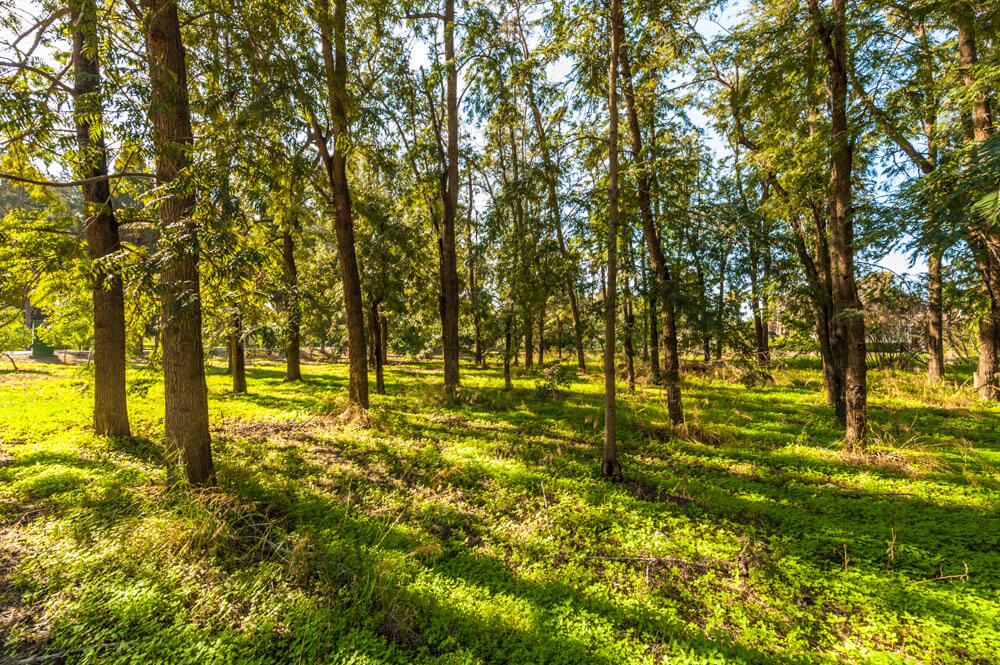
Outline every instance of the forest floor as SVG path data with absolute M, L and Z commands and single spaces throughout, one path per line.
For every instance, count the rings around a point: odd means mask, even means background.
M 580 376 L 554 393 L 536 388 L 537 376 L 516 377 L 514 390 L 505 394 L 501 371 L 463 367 L 463 387 L 454 405 L 442 399 L 438 363 L 393 364 L 386 371 L 387 396 L 372 396 L 370 429 L 338 423 L 347 384 L 344 365 L 306 365 L 304 383 L 285 384 L 281 365 L 260 363 L 248 369 L 250 395 L 232 395 L 222 369 L 210 369 L 208 382 L 218 488 L 203 491 L 167 481 L 162 440 L 162 381 L 156 371 L 129 370 L 132 441 L 96 438 L 90 429 L 91 378 L 86 367 L 28 363 L 0 376 L 0 663 L 61 653 L 47 663 L 660 663 L 998 663 L 1000 652 L 1000 408 L 975 401 L 966 367 L 951 371 L 946 384 L 932 387 L 917 373 L 871 372 L 872 443 L 866 455 L 846 455 L 823 397 L 820 371 L 804 360 L 783 362 L 765 387 L 745 387 L 728 368 L 684 376 L 687 427 L 671 431 L 659 388 L 619 393 L 619 433 L 624 482 L 608 483 L 599 476 L 602 386 L 599 373 Z

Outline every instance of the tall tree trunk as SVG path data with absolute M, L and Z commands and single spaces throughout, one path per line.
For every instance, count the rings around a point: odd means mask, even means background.
M 538 365 L 541 367 L 544 363 L 544 356 L 545 340 L 544 333 L 545 329 L 546 307 L 546 303 L 543 301 L 539 315 L 538 322 Z
M 325 138 L 314 129 L 315 139 L 324 157 L 328 179 L 333 196 L 334 217 L 347 323 L 349 367 L 349 400 L 352 405 L 366 409 L 369 403 L 364 324 L 364 310 L 362 302 L 360 279 L 356 257 L 352 212 L 343 146 L 347 125 L 345 95 L 347 80 L 346 27 L 346 2 L 336 2 L 331 27 L 329 0 L 318 0 L 320 6 L 321 46 L 325 69 L 330 114 L 333 124 L 333 155 L 328 154 Z M 331 41 L 331 31 L 335 45 Z
M 980 322 L 979 333 L 979 352 L 976 385 L 980 398 L 995 401 L 1000 400 L 1000 233 L 988 223 L 974 219 L 969 222 L 968 241 L 983 282 L 984 291 L 989 299 L 990 309 Z M 961 1 L 956 5 L 955 20 L 957 29 L 960 64 L 964 86 L 972 89 L 977 83 L 976 67 L 978 59 L 975 7 L 970 3 Z M 989 139 L 992 133 L 992 121 L 989 97 L 981 91 L 973 95 L 971 111 L 972 123 L 968 122 L 967 112 L 963 112 L 963 129 L 967 143 L 981 145 Z
M 472 230 L 473 222 L 473 192 L 472 171 L 470 167 L 468 186 L 469 209 L 467 241 L 469 257 L 468 262 L 468 271 L 470 302 L 472 308 L 474 329 L 475 355 L 474 363 L 478 367 L 485 367 L 483 352 L 480 312 L 478 306 L 478 287 L 476 282 L 475 259 Z
M 617 456 L 616 433 L 616 378 L 615 355 L 617 268 L 617 235 L 619 195 L 618 184 L 618 122 L 617 83 L 619 51 L 619 31 L 617 27 L 621 21 L 621 9 L 620 0 L 611 0 L 610 33 L 611 37 L 609 67 L 608 107 L 609 119 L 608 163 L 609 201 L 607 240 L 607 279 L 605 309 L 604 369 L 605 387 L 604 410 L 604 438 L 602 472 L 606 478 L 621 478 L 622 472 Z
M 93 423 L 98 435 L 126 437 L 130 436 L 126 396 L 126 336 L 122 279 L 115 269 L 107 265 L 107 257 L 113 257 L 121 251 L 118 223 L 115 217 L 109 184 L 106 179 L 84 184 L 81 189 L 85 215 L 84 230 L 90 258 L 93 264 L 91 280 L 94 322 L 94 408 Z M 97 14 L 95 0 L 72 0 L 73 60 L 75 82 L 74 109 L 80 178 L 86 179 L 108 175 L 107 153 L 103 136 L 103 105 L 98 51 Z
M 383 365 L 386 364 L 388 357 L 388 345 L 387 318 L 385 314 L 383 313 L 380 318 L 381 350 Z
M 506 315 L 505 328 L 505 343 L 503 360 L 505 391 L 512 391 L 511 366 L 511 361 L 512 353 L 516 355 L 511 348 L 512 344 L 512 323 L 513 315 L 509 313 Z
M 197 226 L 190 216 L 195 201 L 193 195 L 171 192 L 161 197 L 158 211 L 162 232 L 169 236 L 165 245 L 174 245 L 174 252 L 160 274 L 162 301 L 162 352 L 164 372 L 165 414 L 165 436 L 169 445 L 183 456 L 187 479 L 194 485 L 214 484 L 201 327 L 201 305 L 198 264 Z M 149 114 L 152 125 L 157 183 L 169 188 L 191 164 L 190 151 L 193 141 L 189 109 L 185 54 L 175 0 L 140 0 L 147 21 L 145 28 L 151 93 Z
M 935 382 L 943 380 L 945 368 L 943 336 L 942 285 L 942 252 L 935 247 L 928 258 L 928 379 Z
M 301 304 L 298 291 L 297 268 L 294 252 L 295 246 L 292 228 L 285 228 L 282 235 L 283 247 L 283 278 L 286 291 L 287 323 L 286 352 L 286 363 L 285 382 L 301 381 L 300 346 Z
M 455 231 L 459 185 L 458 170 L 458 118 L 457 95 L 457 69 L 454 40 L 455 12 L 455 0 L 445 0 L 444 44 L 445 53 L 447 116 L 447 162 L 446 187 L 443 193 L 443 216 L 441 246 L 442 318 L 442 339 L 444 362 L 444 385 L 446 393 L 453 396 L 459 385 L 459 354 L 458 321 L 459 312 L 457 262 Z
M 665 366 L 662 376 L 667 395 L 668 412 L 673 426 L 683 423 L 675 310 L 675 294 L 659 234 L 653 216 L 650 195 L 652 180 L 647 160 L 642 153 L 642 138 L 634 92 L 627 48 L 622 48 L 620 54 L 623 95 L 625 99 L 633 157 L 640 168 L 638 176 L 638 196 L 643 233 L 656 281 L 662 309 L 662 340 Z M 619 18 L 613 28 L 617 44 L 625 44 L 623 19 Z M 648 149 L 653 150 L 655 142 L 655 129 L 653 118 L 649 119 L 651 140 Z
M 715 331 L 716 344 L 715 353 L 716 360 L 722 360 L 724 341 L 723 337 L 725 316 L 724 317 L 725 297 L 725 288 L 726 270 L 728 262 L 728 252 L 724 252 L 720 267 L 719 290 L 717 296 L 716 310 Z
M 384 376 L 384 357 L 382 354 L 382 346 L 380 342 L 382 336 L 381 329 L 381 318 L 379 310 L 379 302 L 373 300 L 370 306 L 369 325 L 372 331 L 373 341 L 372 347 L 374 355 L 374 365 L 376 373 L 376 394 L 385 395 Z
M 830 253 L 835 319 L 838 323 L 836 345 L 840 347 L 845 362 L 846 446 L 850 449 L 863 446 L 867 425 L 867 378 L 864 316 L 856 285 L 854 270 L 851 172 L 853 165 L 853 145 L 850 135 L 847 111 L 848 97 L 846 0 L 832 0 L 830 20 L 824 19 L 817 0 L 809 0 L 810 10 L 821 41 L 828 68 L 827 86 L 830 99 L 831 117 L 830 147 L 832 155 L 829 191 L 830 233 Z
M 631 292 L 629 286 L 629 281 L 627 276 L 623 283 L 624 307 L 624 317 L 623 348 L 626 360 L 626 372 L 628 387 L 630 392 L 635 390 L 635 376 L 634 357 L 633 336 L 635 320 L 633 309 Z
M 524 367 L 526 372 L 531 372 L 533 369 L 534 351 L 533 334 L 534 330 L 532 318 L 526 314 L 524 322 L 524 344 L 525 362 Z
M 234 312 L 231 321 L 230 346 L 232 360 L 232 393 L 247 393 L 247 383 L 245 369 L 245 350 L 243 340 L 242 320 L 240 314 Z

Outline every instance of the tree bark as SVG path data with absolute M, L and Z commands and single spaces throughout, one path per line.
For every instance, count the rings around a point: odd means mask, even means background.
M 160 273 L 162 300 L 162 348 L 165 402 L 165 436 L 169 445 L 183 457 L 187 479 L 194 485 L 214 484 L 201 327 L 201 310 L 197 224 L 189 217 L 195 202 L 192 194 L 169 192 L 161 197 L 158 212 L 162 233 L 171 235 L 167 243 L 175 245 L 174 253 Z M 189 106 L 185 54 L 175 0 L 140 0 L 146 17 L 145 34 L 151 91 L 149 114 L 153 130 L 157 184 L 169 188 L 191 164 L 190 152 L 193 142 Z
M 505 328 L 505 342 L 503 362 L 504 373 L 505 391 L 512 391 L 511 364 L 512 351 L 511 347 L 512 343 L 512 323 L 513 315 L 509 313 L 506 315 Z
M 525 361 L 524 368 L 527 373 L 533 371 L 534 361 L 534 346 L 533 335 L 534 329 L 532 317 L 526 315 L 524 322 L 524 345 Z
M 856 286 L 854 268 L 851 171 L 853 166 L 853 145 L 849 130 L 847 110 L 848 100 L 848 66 L 846 0 L 832 0 L 830 21 L 823 18 L 817 0 L 809 0 L 810 10 L 821 41 L 828 69 L 827 83 L 831 113 L 831 166 L 829 190 L 830 236 L 830 251 L 834 313 L 837 336 L 835 341 L 845 362 L 846 446 L 850 449 L 863 446 L 867 428 L 867 377 L 864 317 Z
M 90 259 L 93 265 L 91 279 L 94 323 L 94 428 L 98 435 L 125 437 L 130 436 L 126 394 L 126 338 L 123 287 L 121 277 L 107 262 L 121 251 L 118 224 L 114 212 L 109 183 L 106 179 L 83 184 L 81 188 L 85 216 L 84 229 Z M 97 13 L 95 0 L 72 0 L 74 88 L 74 117 L 79 158 L 79 177 L 85 179 L 108 175 L 107 152 L 103 136 L 103 105 L 98 50 Z
M 674 290 L 662 247 L 662 243 L 653 218 L 650 194 L 652 180 L 647 161 L 642 154 L 642 140 L 627 48 L 622 48 L 620 54 L 623 95 L 625 99 L 633 156 L 640 167 L 638 178 L 638 195 L 641 221 L 651 265 L 654 272 L 662 310 L 662 340 L 665 366 L 662 376 L 667 396 L 668 413 L 673 425 L 678 425 L 683 422 L 675 312 Z M 613 27 L 616 43 L 624 44 L 624 26 L 619 7 L 619 18 Z M 655 127 L 650 117 L 650 133 L 655 139 Z M 655 143 L 651 140 L 649 146 L 651 151 Z
M 609 65 L 608 108 L 609 117 L 608 164 L 608 190 L 609 202 L 607 238 L 607 278 L 605 310 L 604 371 L 605 387 L 604 410 L 604 438 L 602 472 L 605 478 L 620 479 L 623 473 L 617 457 L 616 432 L 616 386 L 615 349 L 617 270 L 617 235 L 619 195 L 618 184 L 618 120 L 617 84 L 619 52 L 619 31 L 617 27 L 622 20 L 620 0 L 611 0 L 610 33 L 611 39 Z
M 545 327 L 546 307 L 546 303 L 543 301 L 539 315 L 538 322 L 538 363 L 539 367 L 544 366 L 544 357 L 545 339 L 544 335 Z
M 384 376 L 384 357 L 382 353 L 382 346 L 380 342 L 382 336 L 381 329 L 381 318 L 379 310 L 379 302 L 373 300 L 370 307 L 369 322 L 370 327 L 374 341 L 372 346 L 374 355 L 374 365 L 376 373 L 376 393 L 380 395 L 385 395 Z
M 316 131 L 315 139 L 324 155 L 328 180 L 333 194 L 334 217 L 347 323 L 349 367 L 349 400 L 351 405 L 367 409 L 369 404 L 364 319 L 360 279 L 356 257 L 352 211 L 343 145 L 347 128 L 347 119 L 345 95 L 347 80 L 346 27 L 346 2 L 336 2 L 331 27 L 330 22 L 329 0 L 318 0 L 320 6 L 321 34 L 321 46 L 325 69 L 330 115 L 333 126 L 333 155 L 328 154 L 325 139 Z M 331 31 L 335 44 L 331 42 Z
M 635 325 L 635 318 L 633 310 L 631 289 L 630 291 L 628 276 L 623 282 L 624 310 L 623 349 L 625 354 L 626 362 L 626 372 L 628 388 L 630 392 L 635 391 L 635 373 L 634 358 L 633 335 Z
M 232 393 L 247 393 L 247 383 L 245 369 L 245 350 L 243 340 L 242 320 L 239 313 L 233 313 L 231 323 L 230 345 L 232 361 Z
M 980 321 L 979 334 L 979 352 L 976 380 L 977 391 L 980 398 L 992 401 L 1000 400 L 1000 233 L 988 224 L 977 220 L 970 220 L 968 231 L 968 241 L 977 265 L 990 306 L 989 313 Z M 975 70 L 978 59 L 975 8 L 968 2 L 959 2 L 956 7 L 955 19 L 957 30 L 960 65 L 964 85 L 971 88 L 978 82 Z M 989 139 L 992 133 L 992 121 L 989 97 L 980 92 L 973 96 L 971 108 L 971 123 L 967 121 L 968 113 L 962 112 L 966 120 L 962 123 L 966 142 L 981 145 Z
M 447 121 L 447 163 L 446 186 L 443 192 L 443 215 L 441 245 L 442 319 L 442 339 L 444 363 L 444 386 L 447 394 L 453 397 L 459 385 L 459 355 L 458 322 L 459 313 L 457 263 L 455 232 L 459 184 L 458 171 L 458 118 L 457 95 L 457 69 L 454 40 L 455 12 L 455 0 L 445 0 L 444 44 L 445 50 Z
M 298 289 L 297 268 L 294 252 L 295 244 L 292 228 L 285 228 L 282 235 L 283 247 L 283 278 L 286 291 L 287 323 L 286 354 L 286 363 L 285 382 L 301 381 L 300 346 L 301 307 Z
M 936 382 L 943 380 L 945 368 L 943 333 L 942 289 L 942 252 L 935 248 L 931 252 L 928 258 L 928 380 Z

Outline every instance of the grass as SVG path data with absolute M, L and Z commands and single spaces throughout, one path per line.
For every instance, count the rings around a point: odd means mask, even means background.
M 514 390 L 505 394 L 500 371 L 465 368 L 457 405 L 444 402 L 438 364 L 393 364 L 386 372 L 388 396 L 372 396 L 371 429 L 338 425 L 347 383 L 344 366 L 308 365 L 306 383 L 283 384 L 281 367 L 263 362 L 248 370 L 251 395 L 233 395 L 220 368 L 208 375 L 218 488 L 204 491 L 167 483 L 162 442 L 162 384 L 155 372 L 129 370 L 133 441 L 104 440 L 90 432 L 91 378 L 84 367 L 36 364 L 0 375 L 0 645 L 0 662 L 49 652 L 69 663 L 988 663 L 1000 662 L 1000 408 L 975 401 L 968 368 L 954 368 L 944 386 L 929 386 L 916 373 L 871 373 L 872 446 L 864 456 L 844 453 L 823 398 L 819 371 L 808 359 L 783 364 L 767 387 L 745 387 L 722 369 L 685 377 L 686 427 L 671 431 L 662 395 L 655 387 L 619 395 L 619 430 L 625 482 L 610 485 L 599 477 L 601 380 L 584 374 L 552 396 L 535 390 L 535 377 L 517 377 Z

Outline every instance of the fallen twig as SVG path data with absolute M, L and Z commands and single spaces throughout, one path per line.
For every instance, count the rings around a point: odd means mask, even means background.
M 910 585 L 915 585 L 929 582 L 952 579 L 961 579 L 963 583 L 968 580 L 969 570 L 967 563 L 963 560 L 964 573 L 955 575 L 941 575 L 937 577 L 928 579 L 910 582 Z M 939 572 L 944 572 L 940 568 Z

